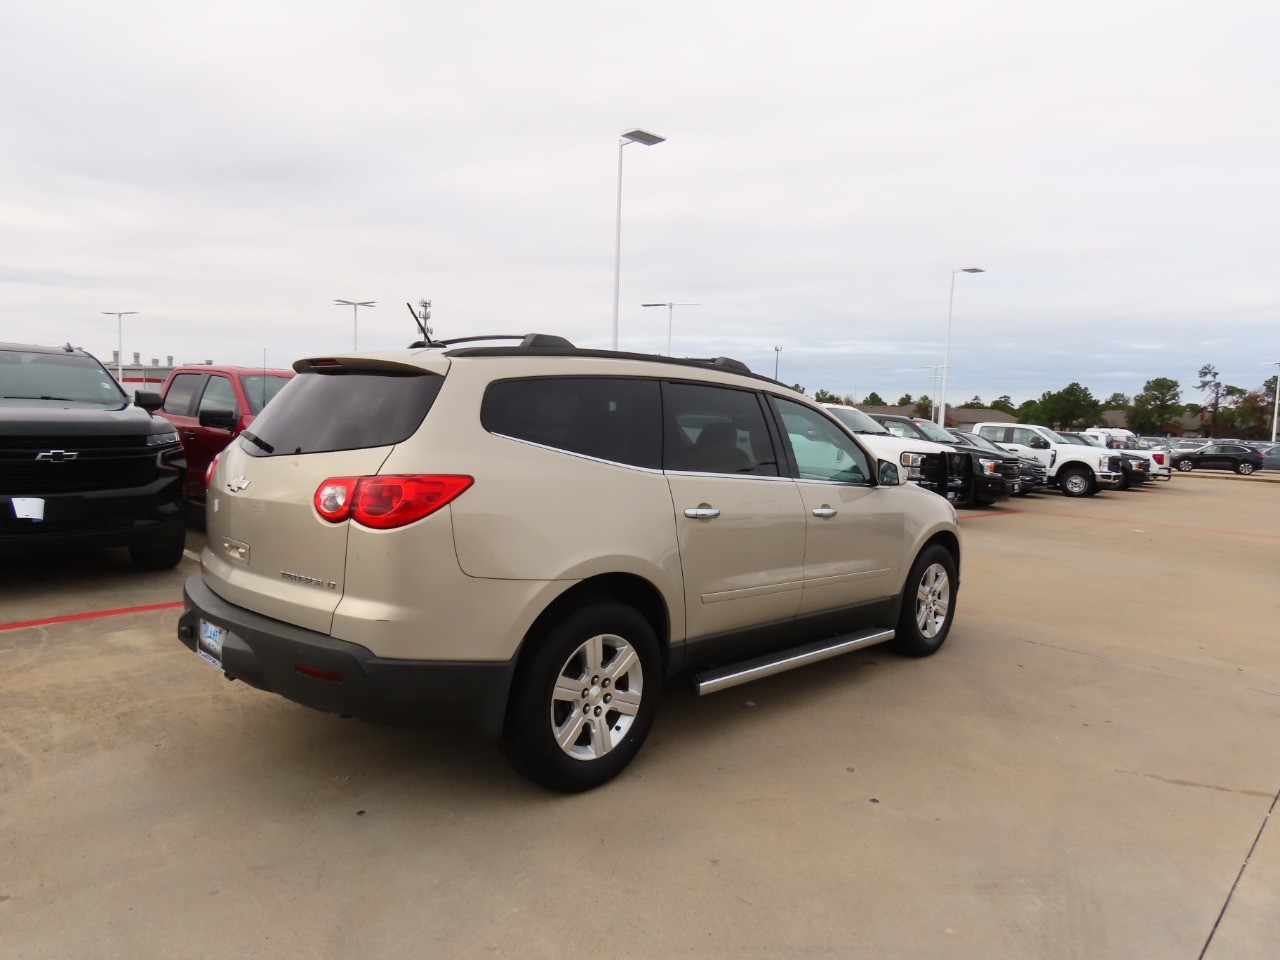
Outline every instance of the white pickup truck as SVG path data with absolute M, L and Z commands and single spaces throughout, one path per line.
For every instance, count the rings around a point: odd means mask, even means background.
M 824 407 L 849 430 L 858 436 L 876 458 L 900 463 L 906 470 L 910 480 L 954 503 L 960 498 L 969 469 L 969 457 L 951 447 L 925 440 L 909 440 L 894 436 L 881 424 L 856 408 L 844 404 L 823 403 Z
M 1144 457 L 1148 462 L 1149 477 L 1170 480 L 1172 475 L 1172 456 L 1169 448 L 1146 444 L 1131 431 L 1121 428 L 1094 427 L 1082 431 L 1085 435 L 1096 438 L 1103 446 L 1121 450 Z
M 973 425 L 973 431 L 1008 449 L 1040 460 L 1047 467 L 1049 484 L 1056 486 L 1066 495 L 1072 497 L 1093 496 L 1100 488 L 1117 486 L 1123 477 L 1119 455 L 1105 448 L 1095 448 L 1068 443 L 1049 428 L 1037 425 L 983 422 Z

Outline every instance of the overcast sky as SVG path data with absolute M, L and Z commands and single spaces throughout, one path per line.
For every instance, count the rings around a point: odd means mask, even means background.
M 781 380 L 858 396 L 929 393 L 944 351 L 952 270 L 975 265 L 987 273 L 956 276 L 948 400 L 1029 398 L 1078 380 L 1100 397 L 1170 375 L 1193 401 L 1196 369 L 1212 362 L 1230 384 L 1259 386 L 1280 354 L 1280 14 L 1276 0 L 1030 3 L 1024 0 L 864 2 L 450 2 L 76 2 L 10 0 L 0 8 L 0 340 L 76 344 L 108 360 L 118 338 L 113 310 L 139 310 L 124 322 L 125 355 L 272 365 L 352 347 L 352 313 L 334 298 L 378 301 L 359 316 L 360 348 L 401 348 L 414 337 L 406 301 L 432 299 L 437 336 L 550 331 L 592 348 L 610 346 L 619 133 L 639 126 L 669 140 L 624 149 L 620 348 L 665 353 L 668 312 L 641 302 L 691 302 L 675 308 L 673 354 L 735 357 Z

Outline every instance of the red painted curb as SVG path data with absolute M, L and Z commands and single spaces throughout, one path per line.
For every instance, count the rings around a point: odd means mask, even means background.
M 0 624 L 0 631 L 17 629 L 120 615 L 125 614 L 180 608 L 184 605 L 182 601 L 171 602 L 110 610 L 67 615 L 36 620 L 15 622 Z

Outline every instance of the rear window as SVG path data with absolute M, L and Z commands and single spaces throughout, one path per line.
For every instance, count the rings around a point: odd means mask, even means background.
M 434 373 L 421 372 L 338 370 L 298 374 L 284 387 L 238 441 L 242 449 L 254 456 L 291 455 L 386 446 L 404 441 L 418 429 L 437 397 L 444 378 Z
M 595 458 L 633 466 L 657 469 L 661 467 L 661 402 L 658 381 L 639 379 L 595 377 L 565 377 L 498 381 L 487 387 L 481 410 L 482 426 L 489 432 Z
M 251 412 L 256 415 L 261 413 L 263 409 L 282 389 L 289 382 L 290 378 L 272 375 L 251 375 L 241 377 L 242 386 Z

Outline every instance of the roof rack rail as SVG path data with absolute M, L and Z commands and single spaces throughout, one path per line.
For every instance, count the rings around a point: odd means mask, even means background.
M 749 367 L 743 362 L 736 359 L 722 356 L 707 359 L 691 358 L 696 362 L 738 373 L 752 373 Z
M 520 348 L 545 348 L 574 349 L 574 345 L 567 339 L 554 335 L 538 333 L 530 333 L 519 335 L 481 335 L 440 340 L 420 340 L 410 344 L 410 348 L 441 347 L 448 347 L 460 344 L 487 341 L 519 341 Z

